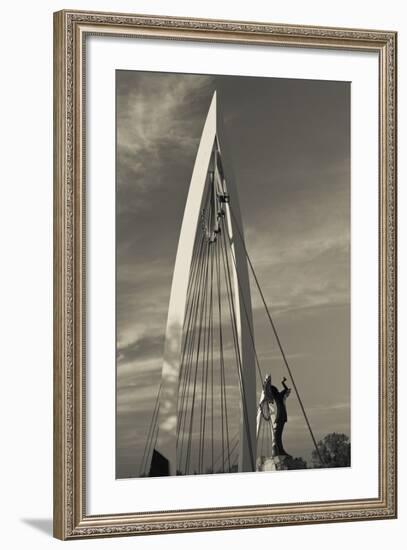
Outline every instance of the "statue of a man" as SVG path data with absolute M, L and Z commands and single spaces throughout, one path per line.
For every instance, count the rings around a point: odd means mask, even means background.
M 282 381 L 283 390 L 279 391 L 275 386 L 272 386 L 272 396 L 274 404 L 274 413 L 272 416 L 274 437 L 273 452 L 275 456 L 285 455 L 289 456 L 287 452 L 285 451 L 283 446 L 282 437 L 284 426 L 287 421 L 286 399 L 292 390 L 286 386 L 286 378 L 284 377 Z
M 273 444 L 273 448 L 272 452 L 273 456 L 281 456 L 283 455 L 290 456 L 284 449 L 282 441 L 282 437 L 284 426 L 287 421 L 287 414 L 285 402 L 291 391 L 286 384 L 285 376 L 282 381 L 283 388 L 280 392 L 277 387 L 272 384 L 271 375 L 267 375 L 263 383 L 263 387 L 258 409 L 257 422 L 257 430 L 259 430 L 261 416 L 266 421 L 272 422 Z

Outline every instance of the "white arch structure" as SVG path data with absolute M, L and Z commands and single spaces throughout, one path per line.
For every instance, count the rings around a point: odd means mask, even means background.
M 230 161 L 223 136 L 223 125 L 217 102 L 217 95 L 215 91 L 210 105 L 199 146 L 189 188 L 179 239 L 172 281 L 165 338 L 162 375 L 159 400 L 159 428 L 156 448 L 169 462 L 170 475 L 176 475 L 177 453 L 176 437 L 178 409 L 178 394 L 184 319 L 186 309 L 187 291 L 195 238 L 199 226 L 201 211 L 208 179 L 208 172 L 214 148 L 220 154 L 224 173 L 224 178 L 215 169 L 215 175 L 223 189 L 229 196 L 233 211 L 232 217 L 229 204 L 224 204 L 229 238 L 235 260 L 236 269 L 233 265 L 235 314 L 237 319 L 238 335 L 242 365 L 242 382 L 244 389 L 249 421 L 245 424 L 242 399 L 241 406 L 239 453 L 238 471 L 255 471 L 256 457 L 256 396 L 255 361 L 252 338 L 253 332 L 252 312 L 248 268 L 245 250 L 242 221 L 237 190 Z M 243 315 L 241 308 L 243 302 L 246 306 Z

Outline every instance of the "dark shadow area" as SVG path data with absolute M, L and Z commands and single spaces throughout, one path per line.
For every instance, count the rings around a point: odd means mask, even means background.
M 21 521 L 37 530 L 42 532 L 52 537 L 53 529 L 53 522 L 52 518 L 21 518 Z

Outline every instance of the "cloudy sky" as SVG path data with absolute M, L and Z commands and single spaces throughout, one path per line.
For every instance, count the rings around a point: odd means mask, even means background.
M 247 247 L 275 322 L 317 439 L 333 431 L 350 434 L 350 83 L 338 82 L 117 71 L 117 442 L 116 477 L 138 476 L 144 443 L 161 376 L 163 345 L 172 274 L 180 228 L 193 166 L 203 126 L 213 93 L 217 89 L 239 193 Z M 252 285 L 252 299 L 257 352 L 264 372 L 272 372 L 275 382 L 286 374 L 257 292 Z M 290 454 L 310 459 L 312 444 L 295 397 L 292 393 L 287 403 L 289 419 L 285 429 L 285 448 Z

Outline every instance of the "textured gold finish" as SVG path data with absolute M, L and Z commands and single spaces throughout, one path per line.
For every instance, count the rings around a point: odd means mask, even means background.
M 248 22 L 205 20 L 139 15 L 70 11 L 54 13 L 54 535 L 60 539 L 271 526 L 280 525 L 390 518 L 396 517 L 396 352 L 396 38 L 396 32 L 296 26 Z M 379 344 L 379 498 L 302 504 L 243 506 L 230 508 L 92 516 L 86 515 L 85 426 L 85 262 L 85 177 L 84 166 L 85 144 L 83 86 L 85 37 L 91 34 L 106 34 L 136 38 L 142 36 L 169 39 L 254 44 L 370 51 L 379 54 L 379 156 L 380 162 L 379 179 Z

